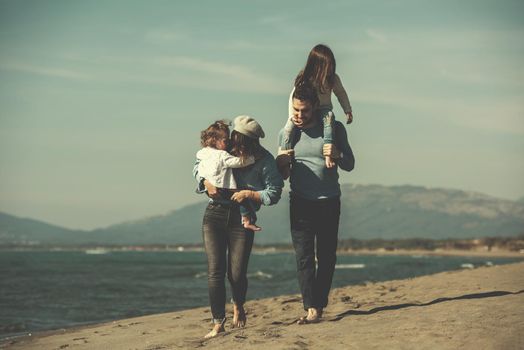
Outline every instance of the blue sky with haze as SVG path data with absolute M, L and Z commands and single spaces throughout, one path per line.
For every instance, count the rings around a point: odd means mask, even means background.
M 295 75 L 304 64 L 309 50 L 317 43 L 326 43 L 334 50 L 338 72 L 349 94 L 356 120 L 347 129 L 357 160 L 355 172 L 340 176 L 343 183 L 399 185 L 406 184 L 471 190 L 513 200 L 524 195 L 524 16 L 523 1 L 192 1 L 0 1 L 0 211 L 75 228 L 92 228 L 166 212 L 204 199 L 195 195 L 191 169 L 199 143 L 199 132 L 214 120 L 248 113 L 257 119 L 267 132 L 262 144 L 275 152 L 278 131 L 285 122 L 288 95 Z M 334 98 L 335 114 L 342 120 L 342 111 Z

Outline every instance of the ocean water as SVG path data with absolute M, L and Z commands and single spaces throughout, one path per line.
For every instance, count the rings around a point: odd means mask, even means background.
M 167 312 L 208 305 L 206 255 L 201 252 L 110 252 L 106 254 L 90 254 L 80 251 L 29 252 L 15 251 L 1 251 L 0 259 L 0 339 L 40 331 L 101 322 L 149 314 Z M 339 255 L 333 283 L 335 287 L 419 276 L 444 271 L 515 262 L 521 260 L 516 258 L 442 257 L 414 256 L 357 256 Z M 296 276 L 294 253 L 278 253 L 262 254 L 254 252 L 251 256 L 248 275 L 249 279 L 248 300 L 299 292 Z

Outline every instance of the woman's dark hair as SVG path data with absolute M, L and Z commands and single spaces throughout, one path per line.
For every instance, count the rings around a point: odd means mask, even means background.
M 245 135 L 235 130 L 234 129 L 231 133 L 230 143 L 231 147 L 230 152 L 233 155 L 238 157 L 243 156 L 254 156 L 260 151 L 261 147 L 258 138 L 252 138 Z
M 312 83 L 319 92 L 324 93 L 333 87 L 334 83 L 336 67 L 336 62 L 333 53 L 329 47 L 320 43 L 314 47 L 310 52 L 304 69 L 300 71 L 295 80 L 295 87 L 296 87 L 306 82 Z
M 201 132 L 201 145 L 204 147 L 209 147 L 216 148 L 216 143 L 221 139 L 227 139 L 229 136 L 229 123 L 224 120 L 217 120 L 207 128 Z

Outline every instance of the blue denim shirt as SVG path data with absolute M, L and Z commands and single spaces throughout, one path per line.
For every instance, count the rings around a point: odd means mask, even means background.
M 255 160 L 254 164 L 247 167 L 233 169 L 234 176 L 239 189 L 248 189 L 257 191 L 260 195 L 261 201 L 263 205 L 271 205 L 275 204 L 280 200 L 282 191 L 284 184 L 283 180 L 277 169 L 275 158 L 266 149 L 262 148 L 262 157 Z M 203 179 L 198 174 L 198 158 L 193 169 L 193 175 L 198 183 L 196 193 L 205 193 L 205 188 L 203 184 Z M 210 199 L 210 202 L 231 203 L 231 201 L 222 199 Z M 260 208 L 260 204 L 252 201 L 256 211 Z

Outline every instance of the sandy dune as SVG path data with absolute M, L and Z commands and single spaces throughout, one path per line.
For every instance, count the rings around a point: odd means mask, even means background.
M 1 344 L 0 348 L 22 349 L 187 349 L 203 347 L 215 349 L 255 348 L 260 349 L 426 349 L 524 349 L 524 263 L 510 265 L 489 267 L 453 272 L 447 272 L 411 279 L 341 288 L 332 291 L 328 308 L 323 322 L 313 325 L 295 325 L 295 319 L 303 314 L 300 298 L 296 295 L 249 301 L 246 306 L 248 313 L 248 326 L 243 329 L 233 329 L 226 323 L 226 332 L 213 339 L 203 341 L 202 337 L 211 328 L 208 307 L 128 319 L 77 329 L 65 330 L 35 335 Z

